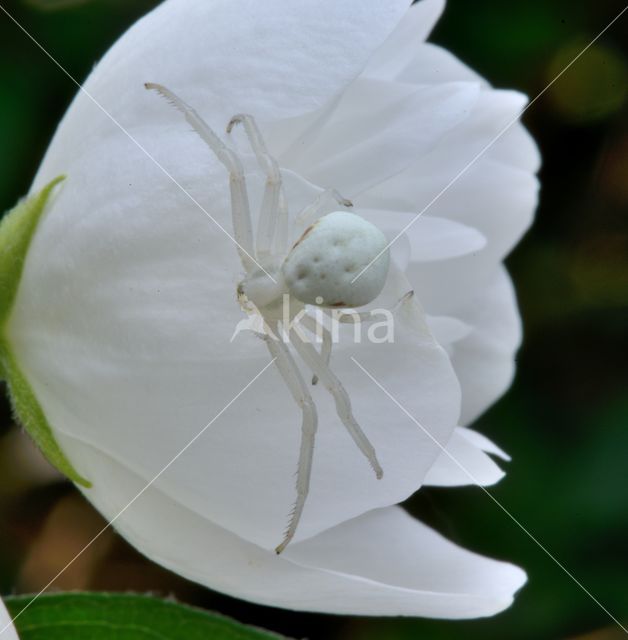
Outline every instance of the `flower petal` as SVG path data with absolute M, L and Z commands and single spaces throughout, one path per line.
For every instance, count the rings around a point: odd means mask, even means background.
M 438 86 L 415 88 L 408 94 L 408 87 L 368 80 L 360 79 L 345 92 L 341 101 L 311 144 L 301 145 L 302 157 L 282 157 L 282 161 L 316 184 L 335 187 L 352 198 L 403 171 L 420 156 L 424 155 L 440 141 L 448 131 L 468 117 L 479 94 L 478 83 L 450 83 Z M 391 95 L 399 93 L 398 99 L 391 102 Z
M 240 112 L 253 113 L 259 120 L 289 117 L 316 109 L 337 94 L 358 75 L 374 51 L 388 36 L 407 9 L 409 0 L 375 0 L 367 4 L 354 0 L 305 0 L 297 3 L 286 0 L 266 0 L 263 5 L 249 0 L 167 0 L 133 26 L 109 51 L 92 72 L 61 123 L 36 180 L 39 185 L 60 173 L 67 173 L 87 153 L 102 153 L 102 144 L 113 135 L 124 135 L 101 110 L 100 106 L 134 136 L 138 128 L 154 127 L 151 134 L 155 139 L 176 120 L 144 87 L 145 82 L 158 82 L 179 93 L 221 131 L 232 114 Z M 130 157 L 128 168 L 138 160 Z
M 390 80 L 396 78 L 402 70 L 408 66 L 412 60 L 416 58 L 423 43 L 440 17 L 445 7 L 445 0 L 423 0 L 412 5 L 389 38 L 375 53 L 364 72 L 366 77 Z
M 413 518 L 398 506 L 369 512 L 292 548 L 288 557 L 308 567 L 321 567 L 342 575 L 358 576 L 383 588 L 366 602 L 354 598 L 355 606 L 362 605 L 360 613 L 374 615 L 391 613 L 389 607 L 394 606 L 396 615 L 418 615 L 426 617 L 457 619 L 480 617 L 494 615 L 511 605 L 514 593 L 526 582 L 525 572 L 513 565 L 486 558 L 460 548 Z M 392 604 L 387 602 L 390 588 L 400 591 Z M 352 605 L 341 598 L 338 607 L 343 608 Z
M 395 250 L 395 245 L 407 237 L 411 248 L 410 262 L 427 262 L 444 260 L 477 252 L 484 248 L 487 242 L 485 236 L 474 228 L 445 218 L 438 218 L 426 215 L 422 215 L 417 218 L 417 213 L 379 210 L 360 208 L 359 212 L 361 216 L 380 228 L 393 242 L 391 249 Z
M 428 312 L 437 315 L 455 315 L 455 309 L 468 303 L 475 294 L 490 281 L 495 269 L 530 225 L 538 198 L 538 181 L 534 176 L 521 170 L 484 158 L 471 168 L 429 208 L 430 216 L 446 217 L 457 222 L 473 227 L 488 239 L 483 249 L 444 262 L 413 264 L 409 266 L 408 274 Z M 437 194 L 438 184 L 450 172 L 442 163 L 443 173 L 437 177 L 438 168 L 433 167 L 432 179 L 434 183 L 429 189 Z M 421 177 L 414 182 L 428 186 Z
M 511 457 L 503 450 L 481 433 L 464 427 L 459 427 L 459 434 L 461 435 L 476 447 L 505 461 L 510 461 Z
M 445 194 L 439 195 L 443 189 L 455 192 L 462 179 L 470 174 L 472 169 L 482 164 L 481 159 L 490 160 L 489 167 L 499 164 L 531 174 L 538 170 L 540 162 L 538 149 L 527 132 L 519 123 L 511 125 L 505 133 L 501 133 L 517 116 L 525 105 L 526 97 L 516 91 L 492 90 L 482 90 L 473 106 L 471 113 L 435 145 L 430 152 L 417 158 L 415 163 L 404 172 L 368 191 L 369 200 L 377 201 L 378 196 L 383 197 L 390 208 L 390 201 L 404 203 L 396 208 L 405 212 L 426 206 L 438 195 L 437 201 L 431 207 L 439 203 Z M 454 179 L 454 185 L 448 185 Z
M 463 401 L 462 424 L 469 424 L 498 399 L 511 384 L 515 369 L 514 356 L 521 342 L 521 322 L 518 313 L 516 299 L 510 279 L 505 269 L 500 266 L 488 283 L 459 314 L 460 319 L 475 328 L 466 338 L 454 344 L 452 360 L 463 389 Z
M 439 457 L 428 473 L 425 480 L 425 485 L 447 487 L 471 485 L 489 486 L 495 484 L 506 475 L 486 453 L 503 452 L 490 441 L 479 433 L 461 427 L 457 427 L 445 450 Z
M 480 251 L 487 243 L 486 237 L 476 229 L 448 219 L 424 215 L 419 218 L 406 232 L 411 237 L 412 253 L 411 262 L 426 262 L 444 260 Z M 411 222 L 414 218 L 410 218 L 406 224 Z
M 446 348 L 450 347 L 454 343 L 462 339 L 471 333 L 472 327 L 457 318 L 446 316 L 427 316 L 427 320 L 430 330 L 439 344 Z
M 3 640 L 19 640 L 17 632 L 13 624 L 11 616 L 7 610 L 1 598 L 0 599 L 0 634 Z
M 280 556 L 243 540 L 171 500 L 153 485 L 147 487 L 144 481 L 100 452 L 66 437 L 62 443 L 74 457 L 85 459 L 96 480 L 89 497 L 130 543 L 151 559 L 187 578 L 222 592 L 258 603 L 298 610 L 361 615 L 399 615 L 450 618 L 469 618 L 493 615 L 510 605 L 514 594 L 525 582 L 524 572 L 509 564 L 482 557 L 458 547 L 396 507 L 373 511 L 301 543 L 292 545 Z
M 453 54 L 447 50 L 432 43 L 423 43 L 414 57 L 397 76 L 396 81 L 420 85 L 438 84 L 446 82 L 469 81 L 479 82 L 485 87 L 489 87 L 489 83 L 475 71 L 462 62 Z M 364 73 L 368 73 L 368 68 Z

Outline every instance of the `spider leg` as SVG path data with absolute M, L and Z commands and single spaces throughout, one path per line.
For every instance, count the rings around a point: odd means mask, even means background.
M 302 411 L 302 433 L 296 481 L 297 498 L 283 540 L 275 549 L 276 553 L 280 554 L 293 538 L 300 520 L 309 490 L 316 431 L 318 422 L 316 407 L 295 361 L 278 331 L 278 340 L 264 334 L 259 334 L 265 341 L 278 369 L 295 401 Z
M 288 206 L 283 189 L 282 189 L 279 196 L 278 211 L 278 229 L 275 238 L 275 243 L 273 249 L 275 254 L 282 256 L 288 252 L 289 246 L 289 227 Z
M 371 322 L 373 319 L 371 311 L 359 312 L 352 311 L 351 313 L 342 313 L 342 310 L 333 310 L 333 319 L 341 323 Z M 414 294 L 414 290 L 410 290 L 400 298 L 390 310 L 393 315 L 406 303 L 411 299 Z
M 314 318 L 308 315 L 304 315 L 301 320 L 308 330 L 309 330 L 317 336 L 322 335 L 321 356 L 326 365 L 329 366 L 332 348 L 332 333 L 321 323 L 320 323 Z M 312 377 L 312 385 L 317 385 L 319 378 L 315 373 Z
M 295 338 L 292 342 L 297 352 L 332 395 L 334 399 L 338 415 L 347 430 L 360 450 L 368 460 L 378 479 L 382 479 L 383 471 L 377 459 L 375 450 L 357 422 L 353 415 L 349 396 L 341 383 L 325 362 L 323 358 L 309 341 L 305 340 L 300 336 L 298 330 L 291 333 Z
M 258 222 L 256 239 L 257 255 L 261 260 L 266 261 L 272 254 L 272 250 L 277 238 L 278 227 L 282 234 L 287 237 L 287 233 L 283 232 L 282 226 L 287 226 L 287 208 L 283 191 L 281 171 L 277 162 L 269 153 L 257 124 L 252 116 L 245 114 L 237 114 L 229 121 L 226 132 L 230 134 L 235 124 L 242 124 L 258 163 L 266 175 L 266 184 Z
M 332 334 L 326 327 L 315 319 L 308 315 L 304 315 L 300 321 L 313 333 L 318 336 L 320 331 L 322 337 L 321 356 L 327 366 L 329 366 L 331 355 L 333 339 Z M 361 312 L 341 313 L 341 310 L 333 310 L 331 316 L 332 322 L 349 323 L 371 323 L 373 319 L 371 311 Z M 414 291 L 410 291 L 405 294 L 400 299 L 390 310 L 393 314 L 414 295 Z M 316 385 L 318 381 L 318 377 L 315 373 L 312 378 L 312 385 Z
M 345 208 L 350 208 L 354 205 L 351 201 L 345 198 L 335 189 L 326 189 L 310 204 L 305 207 L 297 216 L 295 221 L 299 224 L 307 226 L 320 216 L 321 211 L 334 202 Z
M 147 89 L 156 91 L 165 98 L 182 113 L 193 129 L 210 148 L 229 173 L 234 235 L 236 240 L 241 261 L 246 272 L 251 273 L 256 270 L 256 262 L 254 258 L 254 251 L 252 227 L 248 197 L 242 164 L 235 152 L 226 146 L 196 111 L 175 94 L 164 86 L 153 83 L 144 83 Z

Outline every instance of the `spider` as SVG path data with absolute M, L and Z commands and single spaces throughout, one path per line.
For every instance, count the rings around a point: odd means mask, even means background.
M 250 311 L 251 304 L 262 316 L 266 330 L 257 333 L 264 341 L 291 395 L 302 412 L 301 439 L 296 478 L 296 499 L 282 542 L 274 549 L 279 555 L 293 539 L 303 512 L 309 490 L 316 431 L 318 422 L 316 406 L 303 376 L 287 344 L 288 341 L 313 374 L 312 385 L 320 381 L 334 399 L 338 416 L 359 449 L 369 462 L 377 478 L 382 479 L 383 473 L 374 448 L 354 417 L 349 395 L 330 367 L 332 340 L 331 332 L 305 313 L 306 305 L 314 305 L 326 311 L 333 309 L 352 309 L 372 302 L 383 289 L 389 266 L 389 253 L 386 237 L 377 227 L 345 209 L 353 205 L 333 189 L 326 190 L 298 216 L 302 220 L 315 220 L 290 248 L 288 209 L 278 162 L 268 153 L 263 137 L 253 117 L 245 114 L 234 115 L 225 129 L 229 135 L 235 125 L 242 125 L 256 160 L 266 177 L 266 181 L 254 241 L 248 194 L 242 162 L 236 153 L 227 147 L 196 111 L 165 86 L 146 82 L 145 88 L 157 92 L 177 108 L 228 171 L 234 237 L 245 274 L 236 291 L 243 310 Z M 285 322 L 286 318 L 294 319 L 298 314 L 307 330 L 322 336 L 320 353 L 303 333 Z M 347 318 L 339 316 L 341 322 L 368 321 L 369 312 L 352 312 Z M 331 201 L 345 208 L 317 218 Z M 411 296 L 411 292 L 398 302 L 397 307 Z

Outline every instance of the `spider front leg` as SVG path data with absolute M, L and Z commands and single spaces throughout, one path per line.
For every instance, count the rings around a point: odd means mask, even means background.
M 258 334 L 266 343 L 270 353 L 293 398 L 302 411 L 302 433 L 296 480 L 297 497 L 283 541 L 274 550 L 279 554 L 284 550 L 294 536 L 300 520 L 309 490 L 316 431 L 318 422 L 316 407 L 305 382 L 288 348 L 282 340 L 280 331 L 276 324 L 274 328 L 279 337 L 275 339 L 265 334 Z
M 287 219 L 287 206 L 283 191 L 281 171 L 275 158 L 270 155 L 260 131 L 253 117 L 246 114 L 237 114 L 231 119 L 227 126 L 227 133 L 230 133 L 236 124 L 242 124 L 252 149 L 261 168 L 266 175 L 266 184 L 257 227 L 256 242 L 256 249 L 258 258 L 265 262 L 270 258 L 274 249 L 285 250 L 286 248 L 276 247 L 276 238 L 281 238 L 280 244 L 285 244 L 287 237 Z
M 210 148 L 229 173 L 233 230 L 241 261 L 246 272 L 251 274 L 258 266 L 255 257 L 250 209 L 243 168 L 238 156 L 226 146 L 196 111 L 175 94 L 164 86 L 154 83 L 145 83 L 145 89 L 154 90 L 165 98 L 182 113 L 193 129 Z

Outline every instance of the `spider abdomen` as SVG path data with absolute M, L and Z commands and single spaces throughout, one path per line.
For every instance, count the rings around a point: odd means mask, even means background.
M 295 244 L 283 263 L 282 270 L 289 292 L 302 302 L 325 307 L 359 307 L 369 303 L 377 297 L 385 284 L 389 263 L 389 256 L 386 237 L 377 227 L 355 214 L 343 211 L 337 211 L 324 216 L 307 229 Z

